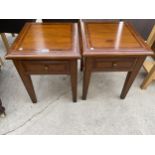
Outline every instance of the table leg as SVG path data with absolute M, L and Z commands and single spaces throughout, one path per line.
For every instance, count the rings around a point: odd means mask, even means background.
M 21 63 L 21 61 L 14 61 L 14 64 L 23 82 L 23 84 L 24 84 L 27 91 L 33 103 L 36 103 L 37 101 L 36 95 L 34 89 L 32 81 L 30 75 L 26 73 L 24 68 L 23 67 Z
M 71 61 L 70 65 L 71 67 L 70 72 L 71 80 L 71 84 L 72 92 L 73 102 L 76 102 L 77 100 L 77 60 L 73 60 L 75 61 Z
M 138 58 L 136 63 L 135 66 L 134 70 L 129 72 L 128 72 L 124 85 L 121 93 L 120 98 L 123 99 L 125 98 L 129 90 L 137 75 L 146 57 L 140 57 L 142 58 Z
M 92 66 L 91 59 L 90 58 L 86 58 L 84 61 L 84 69 L 83 67 L 84 71 L 84 73 L 83 77 L 84 75 L 83 80 L 83 92 L 82 99 L 85 100 L 86 100 L 87 96 L 88 90 L 89 85 L 91 76 L 91 64 Z
M 1 98 L 0 100 L 0 116 L 5 116 L 5 109 L 2 105 Z

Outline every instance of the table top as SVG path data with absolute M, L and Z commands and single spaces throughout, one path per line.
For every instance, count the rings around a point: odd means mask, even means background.
M 76 23 L 27 23 L 22 30 L 12 45 L 9 52 L 6 56 L 7 59 L 56 59 L 75 58 L 79 58 L 80 56 L 78 41 L 78 27 Z
M 152 51 L 137 32 L 136 32 L 132 26 L 127 23 L 120 21 L 122 22 L 95 22 L 81 21 L 81 31 L 82 35 L 83 51 L 83 55 L 89 56 L 94 55 L 105 55 L 109 56 L 114 55 L 152 55 L 153 53 Z

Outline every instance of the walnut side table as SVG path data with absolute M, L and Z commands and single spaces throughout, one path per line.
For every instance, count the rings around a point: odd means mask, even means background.
M 145 59 L 147 55 L 152 55 L 153 53 L 151 50 L 139 35 L 134 31 L 133 27 L 127 23 L 123 22 L 93 22 L 87 21 L 82 20 L 80 24 L 81 38 L 82 45 L 81 50 L 82 48 L 83 64 L 84 75 L 83 82 L 83 93 L 82 98 L 86 100 L 91 74 L 92 72 L 105 71 L 115 71 L 128 72 L 120 98 L 123 99 L 125 98 L 129 90 Z
M 15 66 L 22 80 L 33 103 L 37 103 L 37 100 L 32 82 L 30 75 L 45 74 L 66 74 L 70 75 L 71 79 L 71 85 L 72 89 L 73 101 L 76 102 L 77 98 L 77 61 L 80 57 L 79 47 L 78 32 L 78 28 L 77 24 L 69 23 L 27 23 L 24 27 L 21 32 L 18 36 L 10 49 L 9 53 L 6 56 L 7 59 L 13 60 Z

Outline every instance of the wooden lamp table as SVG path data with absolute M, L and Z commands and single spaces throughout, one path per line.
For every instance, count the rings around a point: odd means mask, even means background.
M 33 103 L 37 103 L 37 100 L 32 82 L 30 75 L 45 74 L 66 74 L 70 75 L 71 79 L 71 85 L 72 89 L 73 101 L 76 102 L 77 98 L 77 61 L 80 57 L 79 49 L 78 30 L 77 24 L 69 23 L 27 23 L 21 32 L 18 36 L 10 49 L 9 53 L 6 56 L 7 59 L 13 60 L 15 66 L 22 80 Z
M 83 87 L 83 93 L 82 98 L 86 100 L 91 74 L 92 72 L 105 71 L 111 71 L 128 72 L 120 98 L 123 99 L 125 98 L 129 90 L 145 59 L 147 55 L 152 55 L 153 53 L 147 45 L 143 40 L 134 30 L 128 23 L 120 22 L 87 22 L 83 20 L 80 24 L 81 30 L 82 53 L 83 59 L 83 68 L 84 72 Z

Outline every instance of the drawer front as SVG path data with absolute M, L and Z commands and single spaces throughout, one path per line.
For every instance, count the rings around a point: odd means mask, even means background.
M 23 67 L 24 67 L 27 73 L 32 74 L 68 74 L 69 72 L 69 61 L 23 61 L 22 64 L 23 62 Z
M 107 71 L 105 70 L 110 71 L 128 71 L 133 70 L 135 62 L 136 62 L 136 58 L 95 58 L 93 61 L 93 70 L 100 71 L 100 70 L 102 71 L 104 70 Z

